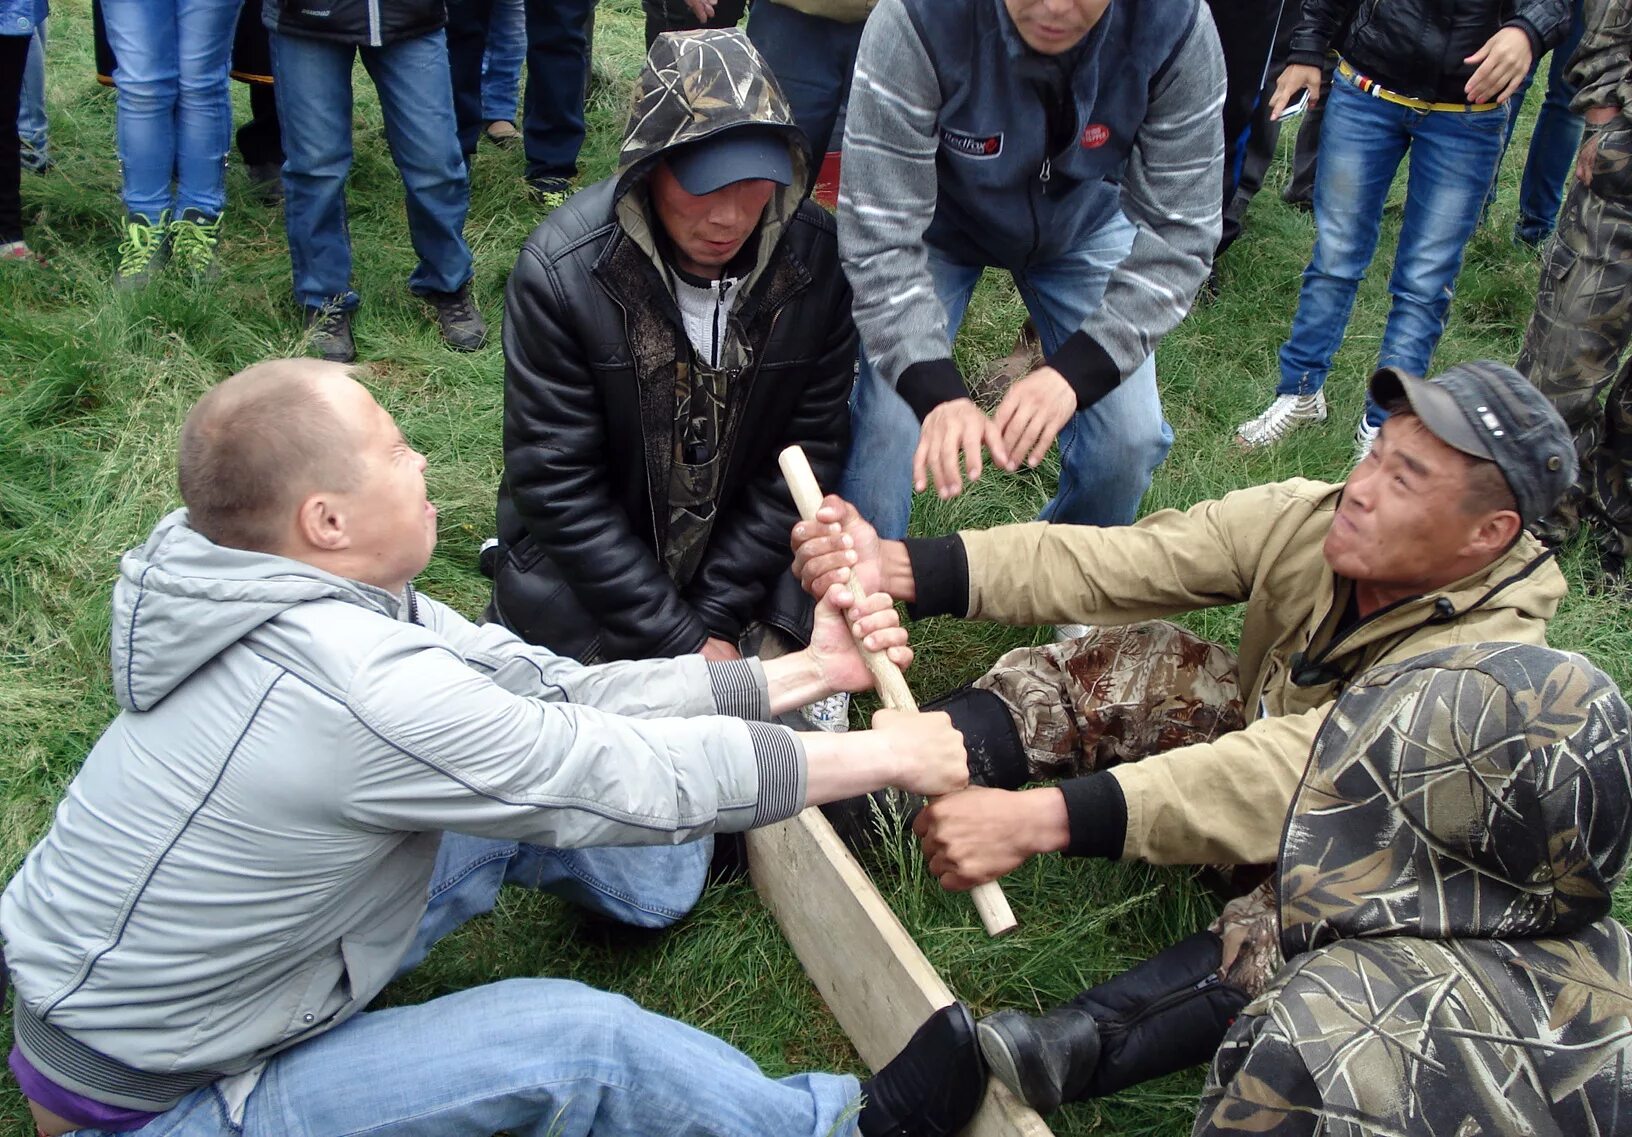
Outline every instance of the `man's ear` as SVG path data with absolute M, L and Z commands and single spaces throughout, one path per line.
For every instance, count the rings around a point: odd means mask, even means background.
M 341 551 L 351 546 L 346 513 L 334 494 L 323 492 L 315 492 L 306 496 L 298 507 L 295 522 L 296 531 L 301 541 L 313 549 L 329 552 Z
M 1500 510 L 1487 515 L 1475 530 L 1465 549 L 1466 554 L 1487 557 L 1494 557 L 1507 549 L 1517 537 L 1522 526 L 1520 516 L 1512 510 Z

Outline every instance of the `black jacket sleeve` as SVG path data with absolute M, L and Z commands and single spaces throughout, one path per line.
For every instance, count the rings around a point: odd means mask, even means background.
M 756 378 L 757 383 L 798 383 L 803 390 L 760 468 L 747 474 L 742 492 L 719 519 L 702 562 L 684 593 L 713 635 L 735 642 L 776 575 L 791 567 L 790 530 L 799 517 L 775 457 L 787 446 L 800 444 L 824 493 L 836 488 L 849 441 L 849 399 L 857 350 L 857 334 L 851 316 L 851 293 L 835 262 L 828 281 L 817 284 L 830 298 L 827 303 L 798 311 L 797 317 L 830 329 L 815 360 L 798 368 L 766 368 Z M 757 424 L 745 422 L 738 431 L 753 431 Z
M 577 600 L 601 627 L 603 654 L 608 658 L 640 658 L 678 655 L 699 649 L 708 633 L 701 618 L 681 597 L 649 546 L 634 534 L 627 512 L 614 500 L 605 464 L 609 459 L 601 394 L 574 329 L 582 325 L 573 313 L 573 299 L 553 266 L 531 244 L 524 246 L 507 286 L 504 344 L 506 360 L 504 439 L 505 474 L 513 503 L 527 531 L 570 582 Z
M 1324 62 L 1327 52 L 1337 47 L 1339 38 L 1357 5 L 1357 0 L 1303 0 L 1297 23 L 1288 41 L 1287 64 L 1299 64 L 1320 67 Z

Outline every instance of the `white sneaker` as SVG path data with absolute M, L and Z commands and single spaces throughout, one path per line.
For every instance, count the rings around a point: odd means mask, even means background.
M 1380 431 L 1380 427 L 1372 426 L 1363 415 L 1356 428 L 1354 439 L 1355 445 L 1355 453 L 1354 462 L 1356 466 L 1368 456 Z
M 1067 642 L 1085 636 L 1089 630 L 1086 625 L 1078 623 L 1067 623 L 1054 626 L 1054 636 L 1055 642 Z
M 1295 427 L 1306 422 L 1320 422 L 1326 420 L 1327 412 L 1323 391 L 1318 391 L 1311 395 L 1278 395 L 1264 413 L 1238 426 L 1237 439 L 1240 444 L 1249 447 L 1266 446 L 1279 440 Z
M 800 708 L 800 714 L 818 730 L 834 733 L 843 733 L 848 731 L 849 723 L 848 718 L 851 696 L 845 692 L 839 692 L 824 699 L 816 701 Z

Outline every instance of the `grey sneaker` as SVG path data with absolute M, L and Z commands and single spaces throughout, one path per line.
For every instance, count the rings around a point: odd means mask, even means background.
M 800 715 L 816 729 L 833 733 L 843 733 L 848 731 L 849 719 L 850 695 L 845 692 L 840 692 L 825 698 L 811 703 L 799 708 Z
M 461 351 L 475 351 L 485 347 L 487 339 L 487 329 L 483 319 L 470 298 L 468 284 L 454 293 L 426 292 L 421 296 L 435 311 L 442 338 L 449 347 Z
M 1250 448 L 1266 446 L 1278 441 L 1300 424 L 1324 421 L 1328 415 L 1323 392 L 1318 391 L 1311 395 L 1278 395 L 1264 412 L 1239 426 L 1237 430 L 1237 443 Z
M 211 219 L 201 211 L 189 208 L 169 224 L 169 237 L 172 263 L 196 281 L 214 281 L 221 275 L 217 257 L 220 237 L 221 215 Z
M 1380 431 L 1380 426 L 1372 426 L 1363 415 L 1356 428 L 1354 439 L 1355 445 L 1354 463 L 1357 465 L 1368 456 Z
M 118 248 L 119 261 L 114 278 L 115 287 L 121 290 L 129 290 L 146 286 L 162 268 L 168 259 L 170 250 L 170 210 L 163 210 L 156 221 L 142 214 L 130 214 L 125 221 L 125 235 Z
M 352 363 L 357 356 L 351 328 L 351 313 L 334 307 L 306 307 L 304 311 L 305 326 L 309 334 L 310 345 L 323 360 L 341 363 Z

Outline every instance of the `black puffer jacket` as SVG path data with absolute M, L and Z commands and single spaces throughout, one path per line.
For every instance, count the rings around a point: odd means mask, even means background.
M 785 445 L 803 445 L 821 484 L 834 487 L 848 443 L 848 405 L 857 342 L 832 217 L 805 200 L 809 164 L 774 85 L 737 74 L 715 85 L 677 83 L 666 89 L 671 102 L 695 99 L 696 115 L 653 94 L 660 77 L 647 65 L 618 176 L 578 193 L 530 236 L 509 279 L 506 310 L 505 472 L 499 495 L 499 535 L 504 548 L 496 570 L 492 615 L 529 641 L 586 660 L 666 656 L 696 651 L 710 635 L 734 643 L 750 620 L 761 617 L 804 642 L 812 608 L 791 574 L 788 536 L 797 515 L 775 460 Z M 655 261 L 644 201 L 644 179 L 664 149 L 746 121 L 788 126 L 796 183 L 773 197 L 762 223 L 757 267 L 746 279 L 732 318 L 748 347 L 749 366 L 730 377 L 721 430 L 722 472 L 716 515 L 701 562 L 689 581 L 673 581 L 662 562 L 673 454 L 677 366 L 691 351 L 677 305 Z
M 1476 67 L 1463 62 L 1502 27 L 1518 27 L 1529 36 L 1534 59 L 1561 41 L 1571 19 L 1567 0 L 1303 0 L 1301 19 L 1291 36 L 1287 62 L 1320 66 L 1329 50 L 1336 49 L 1354 68 L 1395 93 L 1431 101 L 1465 103 L 1464 86 Z
M 269 30 L 290 35 L 377 47 L 425 35 L 443 27 L 446 22 L 446 0 L 262 0 L 262 21 Z

